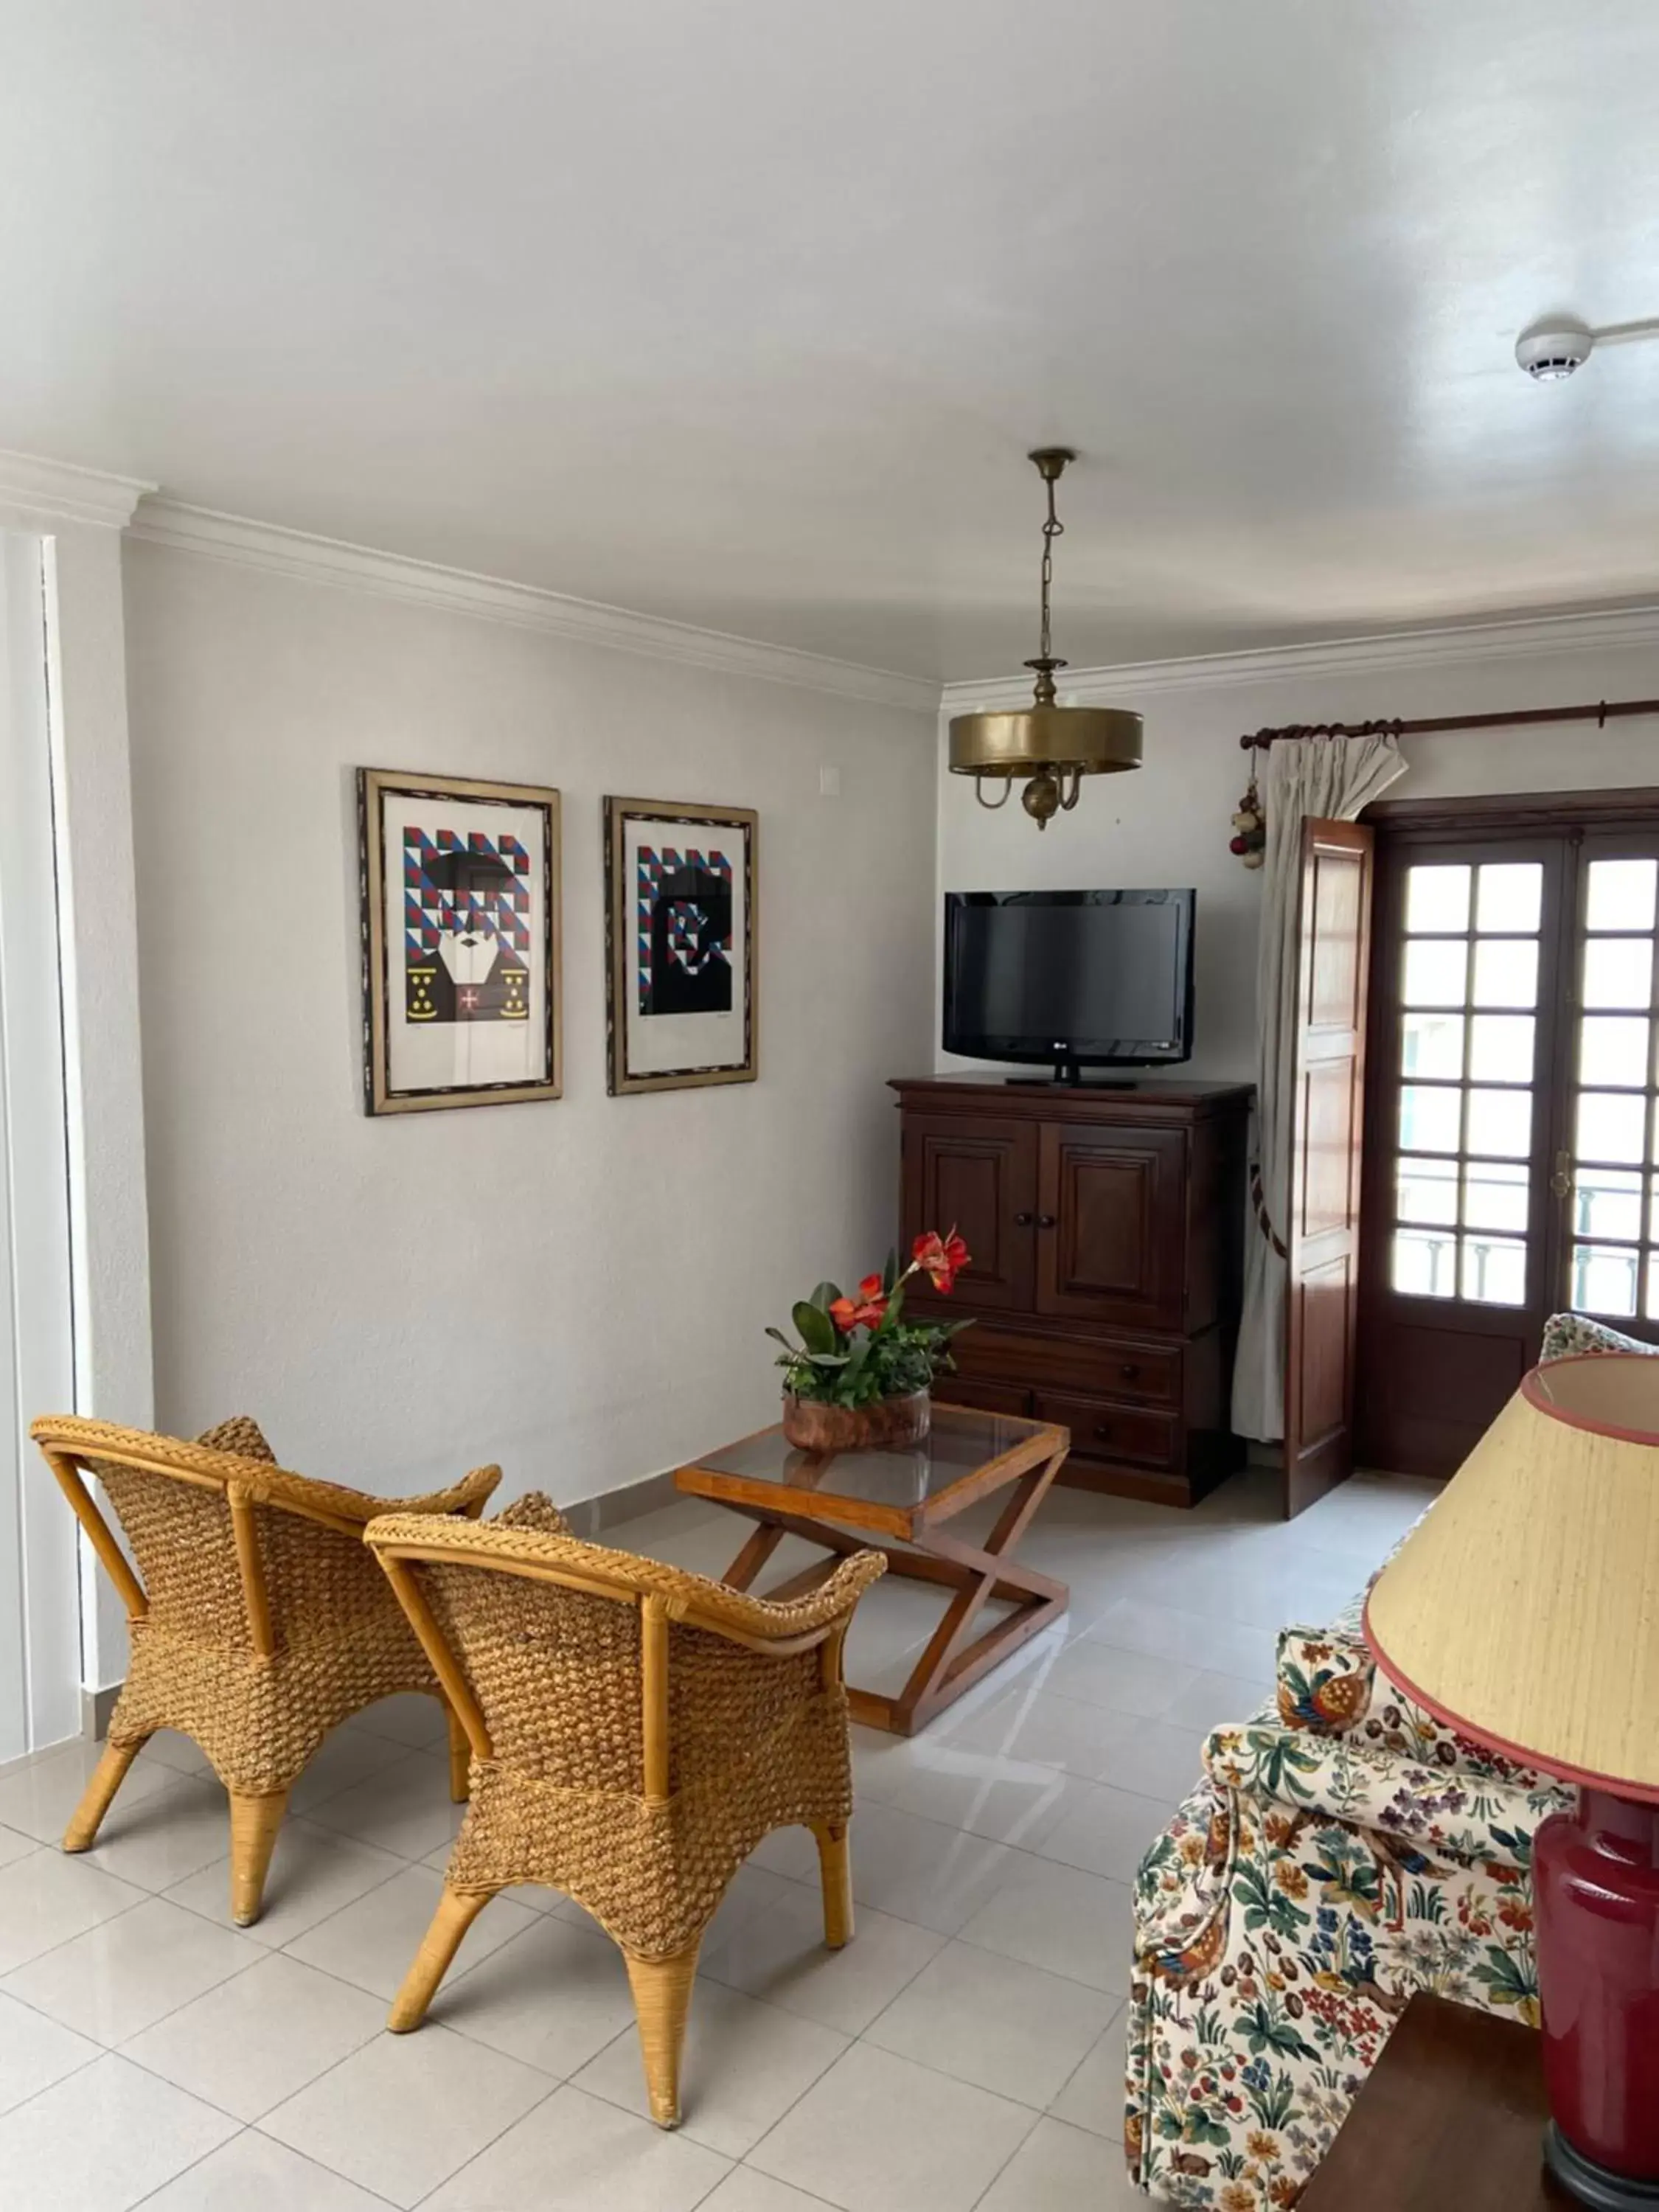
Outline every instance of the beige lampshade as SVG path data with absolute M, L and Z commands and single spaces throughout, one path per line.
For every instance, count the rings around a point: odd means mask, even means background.
M 1608 1353 L 1564 1360 L 1534 1370 L 1370 1590 L 1364 1632 L 1383 1671 L 1431 1713 L 1489 1746 L 1566 1779 L 1604 1785 L 1623 1796 L 1659 1801 L 1659 1357 Z

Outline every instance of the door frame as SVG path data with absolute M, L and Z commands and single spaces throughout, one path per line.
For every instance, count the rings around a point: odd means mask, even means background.
M 50 697 L 45 639 L 47 599 L 45 548 L 39 538 L 0 530 L 0 775 L 9 802 L 0 811 L 0 1760 L 70 1735 L 78 1725 L 82 1655 L 76 1530 L 27 1435 L 36 1413 L 75 1401 L 75 1310 L 72 1290 L 69 1167 Z
M 52 827 L 68 1168 L 74 1334 L 73 1410 L 145 1429 L 154 1421 L 149 1253 L 138 1006 L 131 751 L 128 731 L 122 536 L 148 483 L 14 453 L 0 452 L 0 528 L 36 541 L 44 575 Z M 69 1534 L 78 1589 L 78 1667 L 32 1721 L 33 1745 L 40 1747 L 102 1713 L 127 1664 L 125 1617 L 118 1596 L 76 1530 Z M 45 1465 L 31 1447 L 23 1479 L 42 1501 L 36 1524 L 42 1533 L 70 1516 Z M 35 1585 L 30 1603 L 55 1603 L 64 1593 Z M 70 1588 L 62 1610 L 76 1619 L 76 1590 Z
M 1431 855 L 1439 851 L 1454 859 L 1462 846 L 1560 838 L 1564 820 L 1591 835 L 1623 829 L 1659 831 L 1659 787 L 1374 801 L 1358 818 L 1376 831 L 1377 907 L 1374 920 L 1367 989 L 1368 1011 L 1373 1018 L 1393 996 L 1400 954 L 1400 916 L 1389 902 L 1401 846 Z M 1376 1375 L 1376 1273 L 1390 1216 L 1389 1179 L 1393 1154 L 1382 1133 L 1391 1127 L 1392 1087 L 1398 1077 L 1396 1048 L 1377 1048 L 1370 1053 L 1367 1069 L 1361 1210 L 1360 1340 L 1358 1358 L 1361 1382 Z M 1542 1130 L 1534 1123 L 1533 1218 L 1541 1219 L 1540 1182 L 1547 1183 L 1556 1101 L 1551 1092 L 1563 1047 L 1562 1028 L 1576 1018 L 1576 989 L 1567 968 L 1579 918 L 1562 896 L 1554 939 L 1541 942 L 1537 1113 L 1546 1118 Z M 1531 1307 L 1547 1311 L 1565 1294 L 1544 1280 Z M 1540 1272 L 1548 1266 L 1549 1246 L 1535 1255 Z M 1653 1326 L 1638 1321 L 1631 1333 L 1649 1334 Z M 1466 1325 L 1480 1333 L 1478 1308 Z

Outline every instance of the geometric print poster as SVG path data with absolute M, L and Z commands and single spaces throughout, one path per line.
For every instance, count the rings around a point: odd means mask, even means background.
M 508 831 L 494 840 L 479 831 L 440 827 L 434 837 L 416 823 L 408 823 L 404 833 L 404 971 L 406 1016 L 412 1022 L 528 1019 L 530 857 L 523 845 Z
M 659 1017 L 676 1012 L 729 1012 L 732 1002 L 731 948 L 732 903 L 731 861 L 720 850 L 640 845 L 635 861 L 638 948 L 638 1007 L 642 1017 Z
M 614 1093 L 754 1080 L 756 1076 L 757 868 L 757 817 L 750 810 L 610 798 L 605 800 L 607 894 L 607 1060 L 609 1088 Z
M 365 1102 L 370 1114 L 559 1097 L 562 1004 L 559 973 L 559 793 L 545 788 L 458 778 L 438 781 L 364 769 L 358 773 L 363 921 Z

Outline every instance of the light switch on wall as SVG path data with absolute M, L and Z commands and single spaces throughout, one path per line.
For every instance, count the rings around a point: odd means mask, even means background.
M 840 798 L 842 790 L 840 769 L 836 766 L 821 765 L 819 775 L 820 795 L 828 798 Z

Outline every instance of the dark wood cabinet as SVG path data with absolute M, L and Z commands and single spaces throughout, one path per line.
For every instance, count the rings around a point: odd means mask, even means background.
M 974 1256 L 949 1300 L 912 1288 L 915 1311 L 976 1320 L 956 1341 L 957 1369 L 939 1392 L 963 1404 L 1062 1423 L 1073 1431 L 1073 1450 L 1060 1480 L 1172 1504 L 1190 1504 L 1241 1462 L 1242 1447 L 1228 1430 L 1228 1397 L 1241 1283 L 1249 1086 L 1151 1080 L 1127 1088 L 1008 1085 L 993 1078 L 895 1080 L 902 1120 L 902 1231 L 906 1244 L 925 1228 L 958 1229 Z

